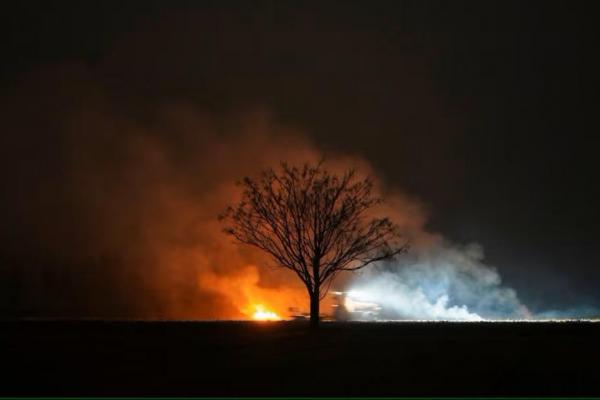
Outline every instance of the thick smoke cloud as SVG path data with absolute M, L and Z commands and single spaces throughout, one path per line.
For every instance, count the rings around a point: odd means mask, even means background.
M 235 319 L 250 316 L 254 305 L 265 304 L 282 315 L 288 315 L 289 308 L 306 309 L 306 294 L 298 279 L 284 270 L 267 267 L 270 262 L 260 252 L 235 245 L 222 232 L 216 216 L 240 195 L 234 182 L 280 162 L 299 163 L 318 160 L 323 154 L 301 131 L 282 123 L 265 109 L 255 108 L 216 113 L 191 102 L 132 101 L 96 76 L 94 70 L 76 63 L 37 70 L 15 85 L 2 100 L 2 130 L 11 131 L 0 138 L 2 191 L 0 241 L 1 315 L 24 317 L 181 318 Z M 389 202 L 377 211 L 394 218 L 412 244 L 412 251 L 398 262 L 379 265 L 358 276 L 340 276 L 337 289 L 351 288 L 368 294 L 370 299 L 385 305 L 389 318 L 436 319 L 527 318 L 530 314 L 512 289 L 503 286 L 498 272 L 484 263 L 482 250 L 478 245 L 457 246 L 426 230 L 426 213 L 421 203 L 379 183 Z M 328 166 L 335 170 L 356 166 L 361 173 L 374 173 L 362 158 L 328 154 Z
M 264 110 L 239 111 L 224 115 L 215 115 L 193 105 L 176 103 L 132 105 L 105 87 L 90 69 L 77 64 L 39 70 L 23 80 L 3 102 L 3 129 L 14 131 L 2 136 L 2 236 L 1 261 L 3 314 L 21 316 L 177 318 L 240 318 L 245 316 L 243 306 L 252 301 L 269 300 L 281 309 L 304 303 L 302 288 L 286 274 L 263 268 L 265 261 L 262 254 L 235 246 L 222 233 L 216 216 L 239 194 L 235 181 L 280 161 L 299 162 L 316 159 L 318 152 L 300 133 L 281 125 Z M 283 286 L 277 303 L 272 293 Z
M 513 289 L 502 286 L 501 278 L 497 270 L 484 264 L 483 248 L 476 244 L 465 246 L 454 246 L 438 238 L 433 245 L 417 248 L 400 263 L 381 264 L 353 280 L 350 286 L 355 293 L 367 300 L 378 302 L 383 308 L 380 318 L 399 319 L 468 320 L 530 318 L 530 312 L 521 302 Z

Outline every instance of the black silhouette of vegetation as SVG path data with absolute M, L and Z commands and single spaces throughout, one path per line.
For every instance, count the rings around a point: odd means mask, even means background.
M 238 242 L 256 247 L 268 253 L 279 266 L 292 270 L 306 286 L 310 300 L 310 316 L 311 326 L 319 326 L 319 305 L 337 274 L 343 271 L 355 271 L 377 261 L 389 259 L 405 251 L 408 247 L 397 226 L 387 218 L 369 217 L 369 211 L 383 200 L 373 195 L 373 181 L 369 178 L 359 179 L 354 171 L 350 170 L 339 176 L 326 170 L 321 162 L 315 165 L 306 164 L 302 167 L 290 166 L 283 162 L 279 171 L 268 169 L 262 172 L 258 180 L 247 177 L 241 182 L 243 189 L 242 199 L 237 205 L 228 207 L 221 217 L 227 224 L 225 232 L 235 238 Z

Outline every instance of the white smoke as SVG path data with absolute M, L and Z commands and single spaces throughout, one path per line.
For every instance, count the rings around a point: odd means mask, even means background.
M 480 245 L 454 246 L 441 241 L 426 249 L 417 249 L 404 259 L 393 263 L 382 263 L 356 277 L 349 286 L 352 294 L 359 297 L 363 300 L 378 303 L 382 308 L 378 318 L 385 319 L 452 320 L 478 321 L 488 319 L 521 319 L 530 317 L 529 311 L 521 302 L 513 289 L 502 286 L 501 278 L 496 269 L 483 263 L 483 251 Z

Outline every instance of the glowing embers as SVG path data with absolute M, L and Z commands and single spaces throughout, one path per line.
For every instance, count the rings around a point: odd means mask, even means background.
M 278 321 L 282 319 L 278 314 L 274 312 L 269 310 L 262 305 L 255 305 L 254 307 L 255 311 L 252 315 L 252 319 L 254 320 L 261 321 Z

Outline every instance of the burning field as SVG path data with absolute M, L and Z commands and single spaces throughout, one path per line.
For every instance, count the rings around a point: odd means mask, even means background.
M 385 1 L 381 2 L 183 1 L 83 1 L 8 1 L 0 14 L 5 62 L 0 65 L 0 359 L 9 368 L 0 379 L 0 396 L 409 396 L 600 395 L 600 269 L 600 191 L 595 190 L 599 157 L 591 139 L 598 130 L 598 17 L 579 2 L 501 2 Z
M 376 193 L 387 202 L 373 213 L 389 216 L 410 243 L 410 251 L 393 262 L 381 262 L 361 274 L 339 276 L 323 303 L 323 315 L 332 318 L 340 308 L 333 292 L 360 294 L 354 302 L 373 303 L 378 313 L 350 312 L 349 319 L 422 320 L 487 320 L 595 317 L 599 315 L 590 285 L 594 260 L 572 260 L 580 252 L 570 249 L 567 258 L 583 271 L 572 286 L 564 274 L 544 274 L 546 266 L 518 257 L 508 257 L 518 266 L 490 264 L 483 246 L 471 240 L 493 243 L 502 234 L 455 239 L 432 216 L 435 212 L 419 189 L 428 188 L 433 200 L 444 203 L 455 186 L 468 181 L 467 160 L 476 161 L 474 170 L 489 164 L 472 157 L 481 133 L 496 128 L 495 118 L 472 138 L 467 132 L 475 112 L 456 113 L 456 106 L 442 95 L 429 67 L 437 56 L 384 46 L 375 33 L 338 30 L 301 20 L 298 32 L 265 31 L 258 12 L 253 33 L 238 27 L 243 11 L 221 12 L 199 6 L 198 12 L 180 14 L 172 10 L 154 21 L 138 21 L 89 60 L 82 55 L 39 60 L 13 75 L 0 94 L 2 134 L 0 138 L 0 178 L 2 182 L 0 242 L 0 318 L 99 318 L 233 320 L 298 318 L 308 311 L 307 291 L 291 272 L 276 268 L 261 252 L 232 243 L 217 218 L 226 205 L 240 200 L 239 180 L 283 161 L 295 166 L 324 159 L 333 173 L 355 168 L 360 176 L 372 176 Z M 481 192 L 499 176 L 481 173 L 480 185 L 455 190 Z M 298 60 L 321 60 L 323 70 L 309 68 L 301 62 L 283 62 L 298 52 Z M 467 223 L 445 215 L 454 233 L 468 230 Z M 525 162 L 540 152 L 534 139 L 532 150 L 519 155 Z M 505 203 L 494 198 L 490 214 L 501 212 Z M 344 21 L 333 6 L 331 27 Z M 493 219 L 485 225 L 491 232 L 505 221 Z M 513 240 L 522 246 L 534 245 L 529 236 Z M 412 43 L 418 36 L 401 36 L 397 43 Z M 495 245 L 495 259 L 511 250 Z M 515 218 L 515 226 L 527 227 L 526 218 Z M 569 232 L 584 231 L 581 219 Z M 29 48 L 29 43 L 13 47 L 21 52 Z M 493 186 L 492 195 L 508 195 Z M 458 204 L 468 199 L 464 195 L 451 201 Z M 586 234 L 583 242 L 592 243 L 593 234 Z M 515 163 L 503 162 L 500 169 Z
M 238 180 L 282 161 L 294 164 L 318 160 L 324 153 L 299 130 L 281 123 L 265 109 L 216 116 L 188 103 L 148 105 L 152 119 L 141 120 L 114 96 L 113 87 L 93 77 L 93 72 L 81 66 L 63 66 L 34 73 L 21 83 L 7 101 L 3 122 L 18 127 L 20 134 L 3 137 L 1 177 L 15 188 L 0 200 L 12 211 L 6 217 L 2 258 L 2 314 L 6 317 L 178 319 L 290 319 L 307 312 L 306 290 L 291 272 L 278 269 L 261 252 L 235 244 L 223 233 L 217 217 L 227 203 L 239 198 Z M 380 263 L 362 274 L 340 276 L 332 290 L 360 292 L 365 301 L 383 305 L 383 311 L 366 319 L 469 320 L 563 317 L 579 318 L 597 316 L 597 310 L 583 308 L 566 311 L 530 311 L 512 288 L 503 285 L 499 271 L 485 263 L 484 250 L 479 244 L 456 245 L 437 233 L 427 230 L 426 206 L 379 179 L 366 160 L 354 155 L 328 153 L 327 166 L 335 172 L 355 167 L 361 174 L 374 176 L 377 191 L 386 198 L 386 204 L 375 211 L 390 216 L 411 244 L 410 252 L 394 262 Z M 323 303 L 324 314 L 334 316 L 335 300 L 329 295 Z M 50 149 L 33 145 L 41 138 L 30 133 L 41 131 L 52 144 Z M 28 119 L 22 115 L 34 108 L 40 118 Z M 15 149 L 28 149 L 30 156 L 25 159 Z

